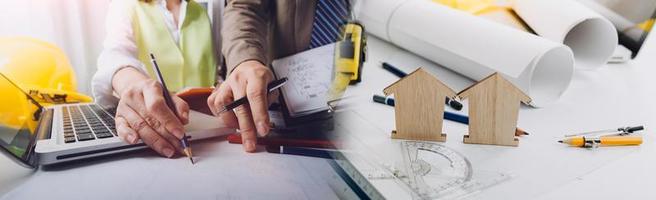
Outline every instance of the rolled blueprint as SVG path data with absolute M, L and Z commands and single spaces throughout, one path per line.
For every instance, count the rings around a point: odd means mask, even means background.
M 617 32 L 613 24 L 608 20 L 597 13 L 578 2 L 570 0 L 515 0 L 513 6 L 513 10 L 540 36 L 568 46 L 572 49 L 574 55 L 576 68 L 588 69 L 592 69 L 600 67 L 604 65 L 613 53 L 618 44 L 618 39 Z
M 569 48 L 561 44 L 484 19 L 425 0 L 370 0 L 362 1 L 356 8 L 356 17 L 367 29 L 370 33 L 407 50 L 446 67 L 477 81 L 495 72 L 499 72 L 521 89 L 532 98 L 532 105 L 538 107 L 545 106 L 558 100 L 571 81 L 574 68 L 574 60 L 572 52 Z
M 634 40 L 640 40 L 643 36 L 645 32 L 639 28 L 639 24 L 651 18 L 652 9 L 656 6 L 656 1 L 652 0 L 636 0 L 625 2 L 602 1 L 594 0 L 578 0 L 578 2 L 595 11 L 611 22 L 619 32 Z M 651 9 L 648 11 L 643 9 Z M 607 5 L 603 3 L 609 3 Z M 650 13 L 648 16 L 647 12 Z

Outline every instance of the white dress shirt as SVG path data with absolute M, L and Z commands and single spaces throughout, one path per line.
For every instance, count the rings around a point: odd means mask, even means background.
M 98 59 L 97 64 L 98 68 L 91 82 L 93 95 L 96 103 L 106 108 L 117 106 L 119 100 L 113 89 L 112 82 L 114 74 L 119 70 L 125 67 L 133 67 L 148 76 L 148 74 L 144 66 L 138 58 L 138 48 L 136 44 L 133 28 L 133 12 L 134 8 L 130 7 L 135 5 L 134 0 L 112 0 L 110 4 L 106 18 L 106 37 L 103 43 L 103 49 Z M 179 29 L 184 21 L 186 13 L 187 2 L 184 0 L 181 1 L 178 23 L 176 24 L 173 14 L 166 8 L 166 0 L 154 0 L 162 10 L 164 20 L 168 30 L 174 40 L 179 46 L 180 33 Z

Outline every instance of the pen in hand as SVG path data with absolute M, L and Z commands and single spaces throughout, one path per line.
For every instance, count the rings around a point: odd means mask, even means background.
M 160 70 L 158 66 L 155 58 L 153 54 L 151 52 L 150 54 L 153 70 L 156 75 L 158 80 L 162 86 L 163 96 L 166 103 L 169 108 L 179 120 L 180 116 L 175 107 L 175 105 L 171 96 L 168 89 L 167 88 Z M 181 145 L 183 148 L 183 150 L 186 155 L 190 160 L 192 164 L 195 164 L 193 158 L 192 149 L 191 151 L 191 146 L 189 145 L 188 138 L 185 133 L 180 141 Z
M 217 116 L 227 111 L 230 111 L 240 106 L 248 103 L 249 102 L 247 97 L 245 96 L 243 97 L 238 99 L 229 104 L 224 106 L 221 110 L 216 113 Z M 270 93 L 281 87 L 286 83 L 288 79 L 284 76 L 283 78 L 276 80 L 270 82 L 267 86 L 267 93 Z

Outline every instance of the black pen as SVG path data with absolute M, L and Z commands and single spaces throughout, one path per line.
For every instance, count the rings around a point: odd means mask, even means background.
M 216 113 L 216 115 L 218 115 L 224 112 L 233 110 L 234 109 L 249 102 L 247 97 L 245 96 L 243 97 L 238 99 L 227 105 L 223 106 L 223 109 Z M 267 87 L 267 93 L 270 93 L 281 87 L 286 83 L 288 79 L 284 76 L 283 78 L 270 82 Z
M 406 73 L 399 69 L 386 62 L 382 62 L 382 68 L 385 69 L 390 72 L 396 75 L 397 77 L 402 78 L 408 75 Z
M 172 112 L 173 112 L 176 117 L 180 118 L 179 113 L 178 113 L 172 98 L 166 85 L 162 75 L 155 58 L 153 54 L 151 52 L 150 54 L 153 70 L 157 76 L 158 80 L 162 86 L 163 96 L 167 105 Z M 190 160 L 193 165 L 194 163 L 193 156 L 191 148 L 188 141 L 188 138 L 185 132 L 185 134 L 181 140 L 180 138 L 181 145 L 183 148 L 183 150 L 186 155 Z
M 312 157 L 329 159 L 333 159 L 333 151 L 321 149 L 313 148 L 298 147 L 282 146 L 272 145 L 274 146 L 267 146 L 266 149 L 267 152 L 272 153 L 303 156 L 310 157 Z
M 397 77 L 402 78 L 406 76 L 408 74 L 386 62 L 382 62 L 382 68 L 396 75 Z M 456 110 L 461 110 L 463 106 L 461 103 L 455 100 L 448 97 L 445 97 L 445 104 L 449 105 L 452 108 Z

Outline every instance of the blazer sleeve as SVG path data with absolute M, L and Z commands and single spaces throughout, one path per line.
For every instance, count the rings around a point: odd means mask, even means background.
M 221 31 L 223 44 L 222 48 L 222 52 L 226 59 L 227 74 L 230 74 L 236 66 L 245 61 L 255 60 L 267 65 L 266 50 L 270 8 L 268 0 L 230 0 L 224 12 L 224 24 Z

